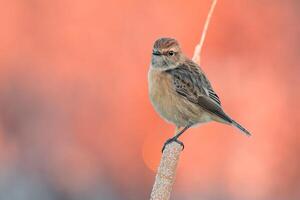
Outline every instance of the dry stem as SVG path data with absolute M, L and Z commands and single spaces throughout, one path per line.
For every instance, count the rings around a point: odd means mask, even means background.
M 180 144 L 174 142 L 167 145 L 163 153 L 158 170 L 156 176 L 154 185 L 151 194 L 150 200 L 169 200 L 171 193 L 173 185 L 175 181 L 176 170 L 180 154 L 182 148 Z M 203 31 L 201 37 L 200 41 L 195 48 L 193 59 L 194 62 L 200 64 L 200 60 L 201 50 L 205 39 L 209 24 L 212 14 L 218 0 L 213 0 L 207 17 L 205 23 Z
M 208 28 L 213 12 L 217 2 L 217 0 L 213 0 L 208 14 L 206 19 L 204 27 L 202 33 L 201 38 L 199 42 L 196 46 L 194 52 L 193 58 L 192 58 L 195 63 L 200 64 L 201 51 L 204 43 Z
M 173 185 L 175 180 L 176 172 L 177 165 L 182 148 L 180 144 L 174 142 L 172 143 L 167 145 L 162 155 L 161 161 L 157 172 L 154 185 L 152 191 L 150 200 L 166 200 L 170 199 L 172 188 Z

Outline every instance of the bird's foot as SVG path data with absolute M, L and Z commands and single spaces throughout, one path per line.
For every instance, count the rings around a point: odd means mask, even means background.
M 164 144 L 164 145 L 162 149 L 162 154 L 166 146 L 167 145 L 173 142 L 175 142 L 181 145 L 182 147 L 182 151 L 184 148 L 184 143 L 178 140 L 179 139 L 175 136 L 176 137 L 169 138 Z

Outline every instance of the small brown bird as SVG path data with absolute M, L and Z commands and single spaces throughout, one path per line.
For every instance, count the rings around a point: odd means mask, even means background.
M 170 38 L 161 38 L 155 41 L 153 48 L 151 64 L 148 75 L 149 93 L 150 99 L 155 109 L 160 115 L 164 119 L 176 125 L 177 134 L 173 137 L 167 140 L 164 145 L 163 150 L 167 144 L 175 141 L 184 147 L 182 142 L 178 140 L 178 137 L 190 127 L 199 124 L 211 121 L 215 121 L 234 126 L 241 130 L 245 134 L 249 136 L 252 134 L 232 119 L 223 111 L 219 97 L 214 91 L 209 81 L 206 77 L 204 73 L 197 64 L 185 56 L 182 52 L 178 42 L 174 39 Z M 182 131 L 179 129 L 183 127 Z

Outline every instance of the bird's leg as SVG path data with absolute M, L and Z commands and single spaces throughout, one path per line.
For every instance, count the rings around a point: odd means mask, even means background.
M 177 127 L 176 128 L 176 133 L 174 137 L 168 139 L 164 144 L 163 149 L 162 147 L 162 152 L 163 152 L 166 146 L 167 145 L 173 142 L 176 142 L 182 146 L 182 150 L 184 149 L 184 145 L 183 142 L 182 142 L 178 140 L 179 136 L 181 136 L 187 129 L 191 127 L 191 124 L 188 124 L 188 125 L 184 127 L 180 132 L 179 129 L 181 128 Z

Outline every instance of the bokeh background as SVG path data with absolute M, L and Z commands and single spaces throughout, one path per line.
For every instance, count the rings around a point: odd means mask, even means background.
M 158 37 L 167 36 L 177 38 L 186 54 L 191 57 L 199 39 L 210 4 L 209 0 L 180 1 L 98 0 L 62 0 L 40 1 L 1 0 L 0 6 L 0 200 L 118 200 L 140 200 L 149 198 L 157 166 L 161 155 L 160 150 L 165 140 L 173 135 L 174 127 L 161 119 L 154 111 L 148 99 L 147 88 L 147 73 L 150 61 L 152 44 Z M 299 15 L 300 0 L 259 0 L 247 1 L 219 0 L 211 22 L 203 50 L 201 65 L 221 98 L 225 110 L 254 134 L 249 139 L 231 127 L 215 123 L 211 123 L 189 130 L 182 138 L 186 147 L 180 158 L 175 186 L 172 195 L 173 199 L 193 200 L 197 199 L 222 200 L 233 199 L 254 200 L 293 200 L 300 199 L 300 121 L 299 112 L 300 40 Z

